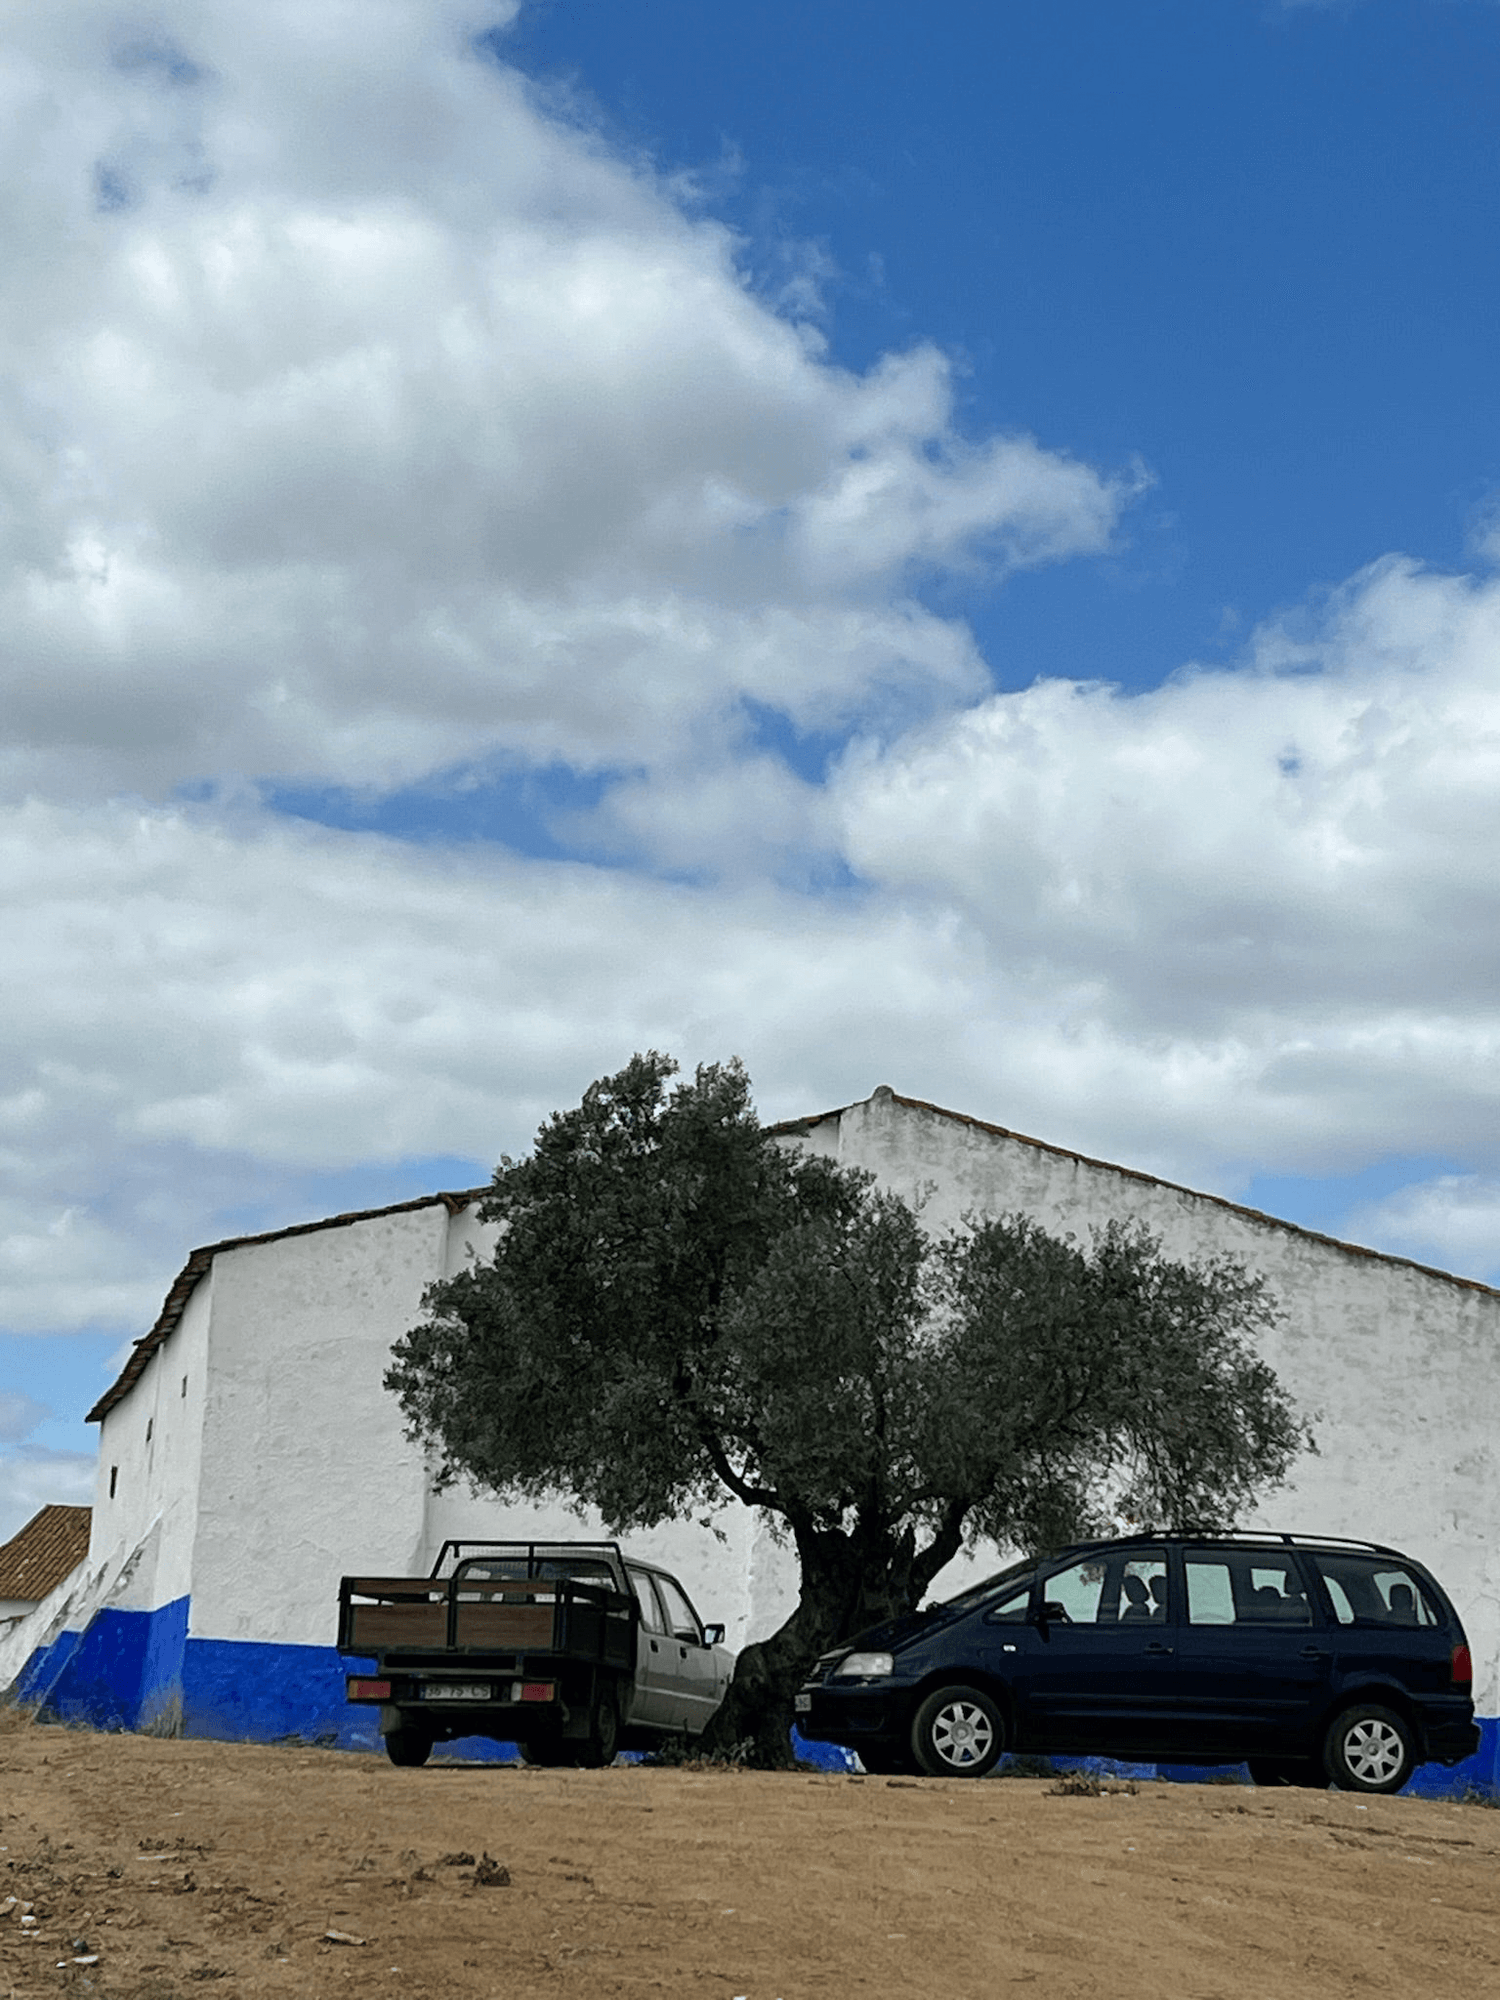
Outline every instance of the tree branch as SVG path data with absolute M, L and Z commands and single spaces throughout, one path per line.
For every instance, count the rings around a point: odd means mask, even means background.
M 955 1498 L 949 1502 L 931 1542 L 914 1559 L 911 1572 L 913 1602 L 917 1601 L 940 1570 L 957 1555 L 963 1544 L 963 1524 L 969 1510 L 969 1501 Z

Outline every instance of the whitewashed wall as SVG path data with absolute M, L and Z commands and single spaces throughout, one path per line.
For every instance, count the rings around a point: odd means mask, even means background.
M 130 1393 L 102 1418 L 89 1554 L 89 1568 L 116 1575 L 135 1552 L 149 1547 L 149 1557 L 136 1563 L 122 1601 L 129 1608 L 151 1609 L 188 1594 L 192 1588 L 194 1552 L 201 1498 L 204 1419 L 210 1373 L 210 1333 L 215 1277 L 212 1266 L 195 1289 L 170 1339 L 152 1355 Z
M 1288 1318 L 1260 1350 L 1315 1426 L 1320 1455 L 1299 1460 L 1290 1479 L 1245 1526 L 1373 1539 L 1404 1549 L 1430 1566 L 1459 1608 L 1474 1648 L 1476 1708 L 1485 1716 L 1500 1713 L 1500 1295 L 1489 1289 L 1326 1239 L 1225 1202 L 1020 1138 L 881 1091 L 866 1101 L 797 1129 L 799 1143 L 845 1164 L 867 1167 L 891 1190 L 925 1202 L 924 1222 L 935 1231 L 958 1226 L 966 1215 L 1023 1212 L 1054 1232 L 1080 1236 L 1114 1218 L 1138 1218 L 1160 1237 L 1169 1254 L 1186 1259 L 1235 1254 L 1268 1279 Z
M 602 1524 L 559 1503 L 539 1509 L 507 1507 L 461 1488 L 434 1495 L 427 1461 L 403 1436 L 399 1409 L 382 1385 L 392 1343 L 419 1318 L 424 1288 L 493 1248 L 494 1231 L 439 1200 L 219 1250 L 139 1379 L 104 1419 L 90 1560 L 50 1605 L 0 1632 L 0 1686 L 34 1649 L 81 1627 L 100 1607 L 151 1612 L 190 1596 L 189 1639 L 329 1649 L 334 1639 L 337 1579 L 345 1572 L 425 1573 L 445 1538 L 599 1536 Z M 1385 1540 L 1429 1562 L 1459 1604 L 1475 1648 L 1476 1704 L 1483 1715 L 1500 1711 L 1500 1295 L 1318 1237 L 1251 1212 L 877 1091 L 868 1102 L 781 1131 L 784 1140 L 872 1170 L 884 1184 L 922 1203 L 929 1228 L 956 1227 L 967 1213 L 1027 1212 L 1050 1229 L 1080 1234 L 1114 1217 L 1139 1217 L 1179 1256 L 1239 1255 L 1268 1278 L 1289 1315 L 1264 1352 L 1317 1427 L 1322 1455 L 1300 1462 L 1290 1485 L 1266 1504 L 1259 1525 Z M 736 1506 L 629 1539 L 631 1548 L 679 1573 L 703 1616 L 724 1622 L 734 1647 L 773 1631 L 795 1602 L 796 1563 L 762 1517 Z M 942 1595 L 994 1555 L 986 1550 L 945 1570 L 934 1591 Z M 288 1665 L 290 1705 L 301 1669 Z

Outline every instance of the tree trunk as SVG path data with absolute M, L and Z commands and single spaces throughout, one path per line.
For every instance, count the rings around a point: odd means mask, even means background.
M 801 1591 L 795 1611 L 769 1639 L 746 1646 L 738 1656 L 732 1685 L 703 1740 L 706 1750 L 736 1757 L 760 1769 L 790 1769 L 796 1767 L 790 1739 L 794 1695 L 819 1655 L 869 1627 L 913 1609 L 914 1537 L 858 1526 L 850 1533 L 808 1530 L 795 1535 L 801 1568 Z

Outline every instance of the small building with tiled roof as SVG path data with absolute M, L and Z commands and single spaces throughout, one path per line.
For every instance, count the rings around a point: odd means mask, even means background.
M 121 1373 L 90 1414 L 100 1424 L 100 1459 L 88 1561 L 42 1611 L 0 1631 L 0 1683 L 62 1718 L 219 1737 L 298 1737 L 374 1747 L 369 1709 L 349 1709 L 333 1641 L 342 1573 L 425 1574 L 446 1537 L 580 1536 L 600 1529 L 562 1507 L 521 1510 L 456 1487 L 440 1495 L 383 1382 L 393 1342 L 421 1319 L 423 1292 L 495 1242 L 476 1212 L 486 1190 L 469 1189 L 208 1246 L 192 1253 Z M 1431 1565 L 1455 1600 L 1469 1629 L 1485 1744 L 1478 1759 L 1440 1782 L 1496 1788 L 1500 1753 L 1500 1291 L 1345 1243 L 1226 1201 L 879 1088 L 866 1100 L 771 1128 L 778 1139 L 869 1170 L 892 1191 L 921 1202 L 924 1225 L 939 1232 L 974 1216 L 1024 1213 L 1055 1233 L 1080 1236 L 1111 1220 L 1144 1224 L 1175 1258 L 1237 1257 L 1265 1277 L 1286 1315 L 1260 1349 L 1315 1428 L 1319 1447 L 1245 1525 L 1390 1542 Z M 795 1601 L 795 1562 L 758 1516 L 729 1505 L 710 1524 L 680 1521 L 632 1542 L 682 1577 L 702 1612 L 739 1644 L 775 1629 Z
M 71 1575 L 88 1556 L 90 1535 L 91 1508 L 85 1506 L 45 1505 L 21 1530 L 0 1548 L 0 1619 L 15 1618 L 31 1611 Z

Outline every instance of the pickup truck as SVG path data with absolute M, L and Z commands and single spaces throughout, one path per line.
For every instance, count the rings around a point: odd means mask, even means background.
M 420 1766 L 439 1742 L 478 1735 L 517 1745 L 529 1764 L 607 1766 L 620 1749 L 648 1749 L 669 1739 L 701 1735 L 724 1698 L 734 1665 L 720 1625 L 703 1625 L 678 1581 L 657 1567 L 625 1556 L 616 1543 L 450 1542 L 445 1542 L 429 1578 L 347 1576 L 341 1579 L 337 1647 L 341 1653 L 374 1662 L 374 1672 L 348 1672 L 345 1692 L 350 1703 L 378 1704 L 386 1753 L 396 1765 Z

